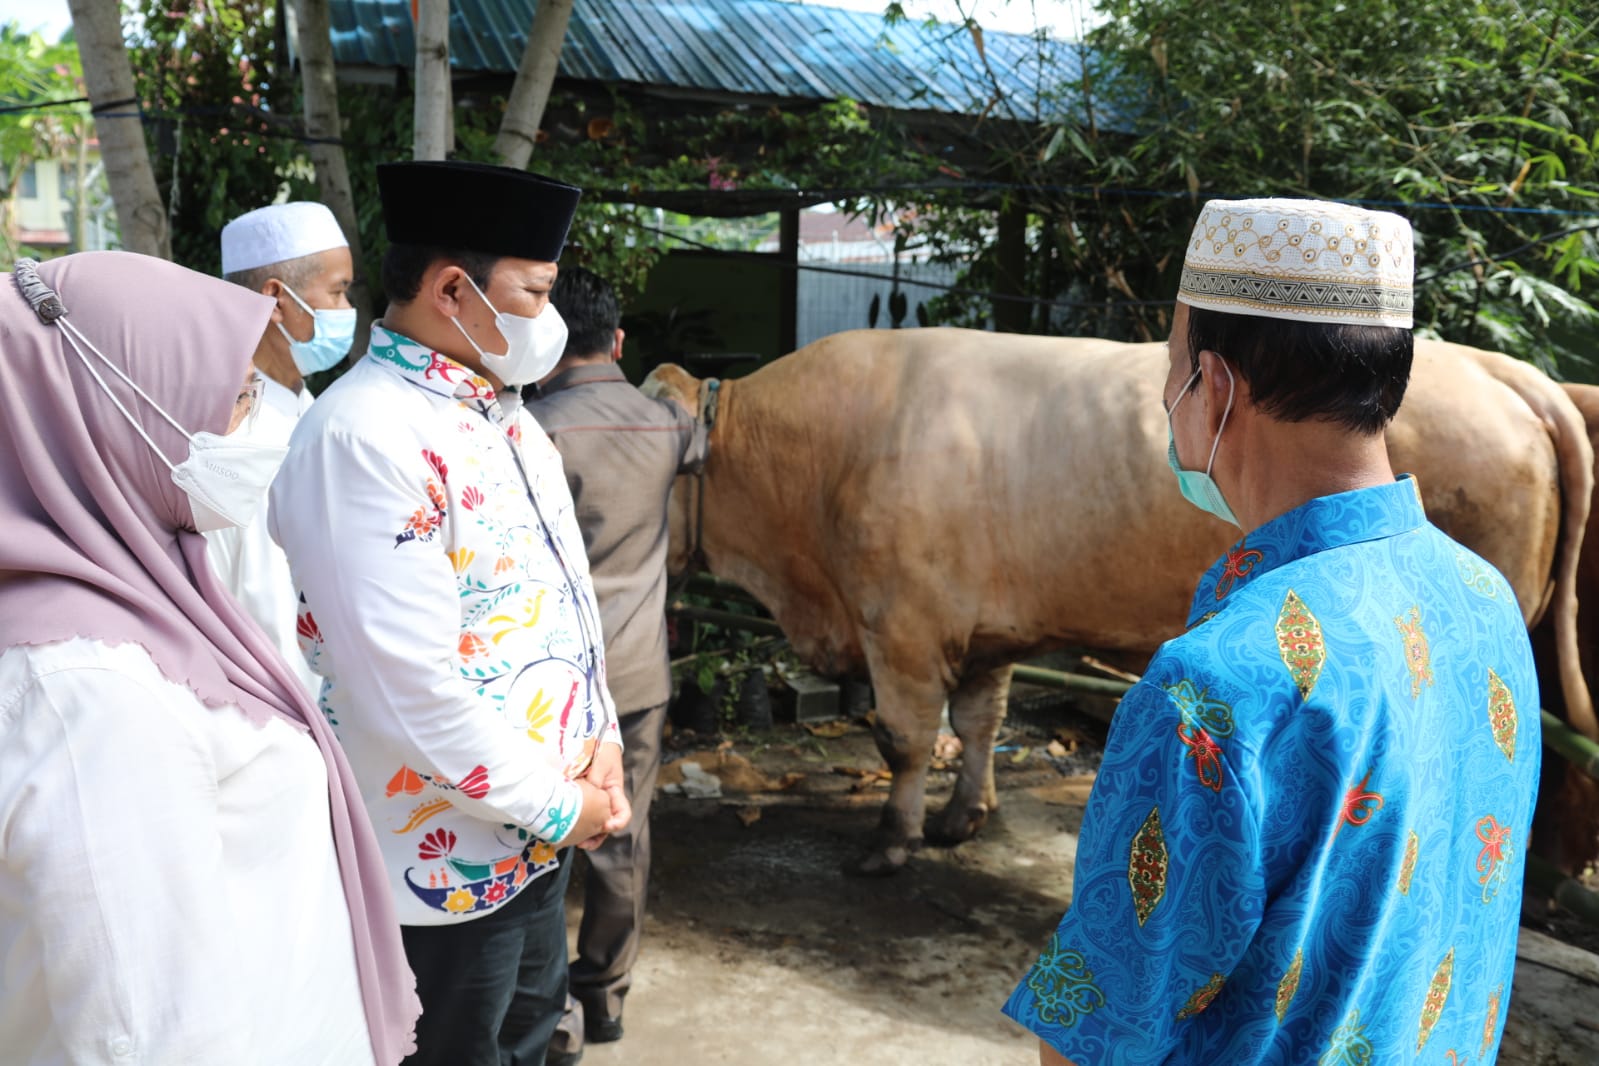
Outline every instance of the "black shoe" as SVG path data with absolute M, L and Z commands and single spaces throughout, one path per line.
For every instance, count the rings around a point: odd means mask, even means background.
M 547 1051 L 545 1059 L 545 1066 L 576 1066 L 584 1056 L 581 1048 L 575 1051 Z
M 620 1017 L 611 1018 L 607 1017 L 585 1015 L 585 1040 L 589 1043 L 608 1043 L 620 1040 L 623 1036 L 623 1025 Z

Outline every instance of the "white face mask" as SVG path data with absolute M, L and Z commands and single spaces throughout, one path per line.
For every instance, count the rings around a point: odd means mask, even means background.
M 174 483 L 188 495 L 197 531 L 203 533 L 234 526 L 247 526 L 253 521 L 286 454 L 287 448 L 202 431 L 191 435 L 65 319 L 57 320 L 72 348 L 104 392 L 170 471 Z M 80 342 L 190 442 L 189 456 L 177 464 L 172 463 L 119 400 L 84 353 Z
M 507 352 L 500 354 L 489 353 L 482 349 L 454 316 L 451 320 L 477 353 L 482 361 L 483 367 L 508 387 L 515 387 L 541 380 L 552 371 L 564 353 L 568 332 L 566 325 L 553 304 L 547 304 L 538 317 L 530 318 L 506 314 L 497 311 L 469 275 L 466 279 L 477 294 L 495 315 L 495 324 L 507 344 Z

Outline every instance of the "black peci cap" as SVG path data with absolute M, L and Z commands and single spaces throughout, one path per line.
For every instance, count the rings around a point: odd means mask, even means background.
M 550 262 L 558 260 L 582 192 L 578 188 L 514 168 L 476 163 L 448 161 L 414 161 L 378 165 L 377 176 L 386 234 L 391 243 L 421 245 Z

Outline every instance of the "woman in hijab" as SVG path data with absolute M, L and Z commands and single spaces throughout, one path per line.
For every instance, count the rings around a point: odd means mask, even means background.
M 78 254 L 0 276 L 0 1056 L 8 1063 L 137 1062 L 152 1064 L 394 1064 L 411 1051 L 417 1004 L 376 841 L 332 731 L 269 641 L 212 576 L 200 530 L 249 519 L 282 455 L 227 439 L 251 405 L 250 364 L 269 324 L 270 300 L 157 259 L 112 252 Z

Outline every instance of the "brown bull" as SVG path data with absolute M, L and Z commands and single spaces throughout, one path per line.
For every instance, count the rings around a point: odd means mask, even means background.
M 1183 501 L 1165 459 L 1167 430 L 1159 399 L 1166 366 L 1163 346 L 941 330 L 854 331 L 828 337 L 721 388 L 702 484 L 677 486 L 673 506 L 674 569 L 696 541 L 710 570 L 747 588 L 770 610 L 798 653 L 824 674 L 869 673 L 877 695 L 877 742 L 895 777 L 866 871 L 897 869 L 923 837 L 925 777 L 943 703 L 966 751 L 953 798 L 928 829 L 938 842 L 969 839 L 996 807 L 991 751 L 1005 708 L 1012 663 L 1052 648 L 1077 645 L 1148 653 L 1181 629 L 1198 576 L 1235 540 L 1236 531 Z M 1419 341 L 1409 395 L 1388 437 L 1396 469 L 1416 473 L 1432 521 L 1497 566 L 1512 584 L 1529 624 L 1549 610 L 1562 648 L 1561 680 L 1569 703 L 1593 715 L 1576 661 L 1574 575 L 1593 482 L 1593 453 L 1579 416 L 1560 389 L 1536 371 L 1501 355 Z M 674 365 L 654 371 L 645 388 L 701 412 L 702 383 Z
M 1599 855 L 1599 784 L 1551 754 L 1545 760 L 1539 817 L 1535 825 L 1536 843 L 1569 872 L 1577 872 Z M 1576 578 L 1577 597 L 1589 609 L 1578 616 L 1577 639 L 1584 677 L 1599 677 L 1599 575 L 1599 508 L 1591 509 Z M 1599 386 L 1568 384 L 1563 387 L 1585 421 L 1590 439 L 1599 452 Z M 1592 740 L 1599 741 L 1599 733 L 1592 716 L 1571 715 L 1560 692 L 1545 690 L 1545 708 L 1562 717 Z M 1545 618 L 1533 634 L 1540 671 L 1548 671 L 1559 657 L 1551 619 Z M 1594 472 L 1599 478 L 1599 462 Z

